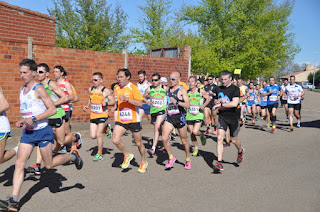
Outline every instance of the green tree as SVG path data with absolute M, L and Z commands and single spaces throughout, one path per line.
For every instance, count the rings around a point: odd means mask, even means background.
M 193 55 L 194 59 L 192 63 L 192 70 L 200 70 L 205 73 L 213 73 L 217 74 L 223 70 L 228 70 L 232 71 L 236 68 L 242 68 L 242 77 L 247 78 L 254 78 L 260 76 L 269 76 L 273 74 L 278 70 L 282 60 L 291 60 L 300 49 L 293 41 L 295 35 L 289 32 L 289 22 L 288 18 L 292 11 L 294 5 L 293 1 L 288 0 L 278 5 L 272 0 L 201 0 L 197 6 L 185 6 L 182 10 L 181 20 L 190 23 L 197 24 L 199 28 L 199 35 L 203 40 L 203 44 L 198 48 L 193 48 Z M 196 62 L 194 60 L 201 60 Z
M 314 80 L 315 86 L 318 86 L 320 83 L 320 71 L 319 69 L 316 73 L 315 71 L 315 82 Z M 313 72 L 309 74 L 308 77 L 308 81 L 311 83 L 313 83 Z
M 125 33 L 127 21 L 127 16 L 118 3 L 112 10 L 112 5 L 107 4 L 106 0 L 53 0 L 54 8 L 48 10 L 49 14 L 57 18 L 56 31 L 56 45 L 60 47 L 83 49 L 97 51 L 120 52 L 128 45 L 129 37 Z

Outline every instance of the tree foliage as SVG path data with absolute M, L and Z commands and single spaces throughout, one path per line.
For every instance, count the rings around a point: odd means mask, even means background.
M 113 10 L 111 4 L 107 4 L 106 0 L 53 0 L 54 8 L 48 9 L 49 15 L 57 17 L 56 32 L 56 45 L 60 47 L 74 48 L 99 51 L 120 52 L 128 45 L 129 37 L 124 34 L 127 22 L 127 16 L 124 12 L 119 4 L 116 5 Z
M 184 6 L 182 13 L 181 20 L 198 25 L 201 43 L 197 46 L 193 46 L 192 63 L 192 70 L 200 71 L 206 73 L 212 73 L 217 74 L 223 70 L 228 70 L 232 71 L 236 68 L 242 68 L 242 77 L 247 78 L 253 78 L 264 75 L 269 76 L 277 71 L 282 60 L 291 60 L 300 49 L 294 42 L 294 35 L 289 32 L 289 22 L 288 18 L 292 11 L 293 7 L 293 2 L 288 0 L 278 5 L 272 0 L 201 0 L 197 6 Z
M 315 80 L 314 82 L 316 87 L 317 86 L 320 84 L 320 70 L 319 70 L 315 72 Z M 309 74 L 308 77 L 308 81 L 311 83 L 313 83 L 313 72 Z

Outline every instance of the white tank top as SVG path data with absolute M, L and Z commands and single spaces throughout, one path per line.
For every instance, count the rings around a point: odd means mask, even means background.
M 148 87 L 149 81 L 146 81 L 145 85 L 144 83 L 143 85 L 138 82 L 137 85 L 137 86 L 140 91 L 143 96 L 146 90 L 149 86 Z
M 20 94 L 20 113 L 23 119 L 33 117 L 31 116 L 36 116 L 46 111 L 47 109 L 43 101 L 42 100 L 35 97 L 35 89 L 42 84 L 38 83 L 26 94 L 23 94 L 23 93 L 25 86 L 22 87 Z M 36 130 L 41 129 L 47 126 L 48 124 L 48 119 L 43 119 L 34 123 L 30 126 L 26 126 L 27 131 L 28 130 Z
M 0 133 L 7 133 L 11 131 L 10 125 L 9 121 L 5 112 L 4 112 L 0 114 Z M 2 92 L 2 88 L 0 86 L 0 92 Z

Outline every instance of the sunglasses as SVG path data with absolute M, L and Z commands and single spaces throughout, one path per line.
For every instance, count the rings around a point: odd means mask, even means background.
M 209 78 L 208 80 L 213 80 L 213 78 Z
M 176 78 L 169 78 L 170 81 L 174 81 L 178 79 Z
M 152 79 L 153 82 L 155 82 L 159 81 L 159 79 Z
M 40 70 L 36 72 L 39 74 L 42 74 L 46 72 L 44 71 Z
M 99 80 L 100 79 L 92 79 L 92 81 L 96 81 L 95 82 Z

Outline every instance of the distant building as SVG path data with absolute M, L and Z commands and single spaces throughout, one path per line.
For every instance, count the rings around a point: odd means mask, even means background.
M 294 80 L 298 83 L 300 83 L 307 82 L 308 80 L 308 76 L 309 74 L 314 72 L 315 71 L 317 72 L 320 68 L 313 65 L 310 65 L 306 64 L 306 67 L 304 71 L 293 73 L 286 75 L 280 77 L 280 79 L 285 80 L 283 79 L 288 79 L 289 81 L 290 76 L 293 75 L 294 75 L 296 79 Z

